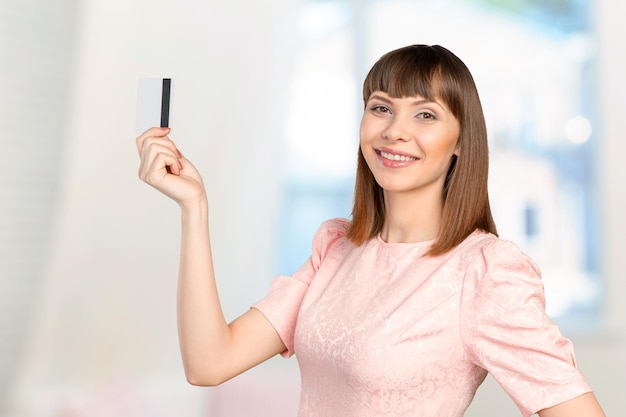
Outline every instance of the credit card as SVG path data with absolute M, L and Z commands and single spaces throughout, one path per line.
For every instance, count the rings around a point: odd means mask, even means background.
M 138 80 L 137 101 L 136 128 L 137 136 L 152 127 L 170 127 L 170 107 L 172 86 L 172 82 L 171 78 L 141 78 Z

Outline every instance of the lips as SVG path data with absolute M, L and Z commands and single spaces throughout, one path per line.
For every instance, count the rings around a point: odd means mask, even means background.
M 406 155 L 396 154 L 380 151 L 376 152 L 382 157 L 385 159 L 392 161 L 404 161 L 404 162 L 417 160 L 418 158 Z
M 390 168 L 402 168 L 407 167 L 411 165 L 420 160 L 420 158 L 408 154 L 400 153 L 394 151 L 392 152 L 388 149 L 375 149 L 375 153 L 377 157 L 379 162 L 385 167 Z

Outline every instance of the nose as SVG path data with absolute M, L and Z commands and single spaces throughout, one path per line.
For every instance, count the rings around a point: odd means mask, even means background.
M 406 141 L 410 139 L 410 135 L 408 126 L 408 122 L 402 119 L 401 117 L 395 116 L 389 120 L 389 123 L 383 131 L 383 138 L 387 140 L 395 142 L 398 141 Z

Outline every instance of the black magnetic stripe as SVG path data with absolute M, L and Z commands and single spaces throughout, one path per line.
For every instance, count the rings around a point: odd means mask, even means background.
M 162 97 L 161 114 L 161 122 L 160 127 L 169 127 L 170 98 L 171 86 L 171 79 L 163 79 Z

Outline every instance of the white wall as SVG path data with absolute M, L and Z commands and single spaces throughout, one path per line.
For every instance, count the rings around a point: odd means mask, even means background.
M 17 411 L 26 415 L 60 415 L 64 409 L 79 410 L 104 402 L 103 415 L 131 415 L 129 411 L 152 404 L 163 415 L 170 415 L 162 404 L 172 403 L 193 410 L 203 408 L 208 391 L 191 388 L 185 382 L 179 358 L 175 322 L 175 282 L 177 273 L 178 211 L 174 204 L 141 182 L 137 177 L 138 161 L 135 146 L 135 99 L 137 77 L 173 77 L 172 137 L 202 171 L 209 192 L 216 266 L 227 317 L 233 318 L 264 295 L 270 283 L 273 257 L 272 232 L 275 221 L 278 161 L 276 155 L 279 137 L 281 86 L 285 62 L 289 62 L 291 45 L 283 32 L 297 1 L 231 2 L 94 0 L 81 2 L 68 154 L 62 167 L 64 182 L 51 256 L 45 273 L 46 287 L 40 305 L 35 332 L 27 352 L 19 385 L 15 394 Z
M 249 389 L 267 374 L 278 375 L 278 387 L 297 391 L 292 362 L 277 360 L 233 382 L 223 391 L 194 388 L 185 384 L 178 355 L 174 303 L 178 239 L 178 216 L 176 206 L 138 181 L 134 136 L 136 78 L 146 76 L 171 76 L 174 80 L 172 136 L 183 151 L 202 170 L 209 191 L 214 252 L 226 314 L 231 319 L 264 294 L 272 274 L 272 232 L 276 219 L 279 162 L 275 151 L 279 143 L 283 87 L 294 46 L 284 34 L 299 0 L 203 2 L 189 0 L 165 1 L 84 0 L 81 7 L 69 150 L 63 170 L 65 177 L 52 252 L 47 268 L 45 295 L 38 310 L 38 319 L 14 395 L 14 414 L 26 416 L 84 415 L 84 409 L 98 409 L 98 415 L 161 415 L 196 416 L 208 409 L 215 415 L 230 415 L 223 402 L 235 390 Z M 598 26 L 600 46 L 601 183 L 603 199 L 604 271 L 607 281 L 607 329 L 599 334 L 574 337 L 579 363 L 609 415 L 620 415 L 626 371 L 625 359 L 626 309 L 620 295 L 626 293 L 626 282 L 621 278 L 626 266 L 620 239 L 626 235 L 624 169 L 619 157 L 626 154 L 626 121 L 622 114 L 626 106 L 625 59 L 620 18 L 626 11 L 620 2 L 598 1 Z M 480 390 L 467 416 L 518 415 L 512 403 L 490 379 Z

